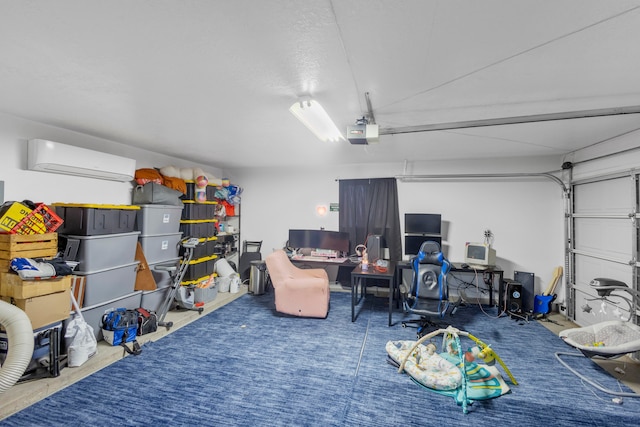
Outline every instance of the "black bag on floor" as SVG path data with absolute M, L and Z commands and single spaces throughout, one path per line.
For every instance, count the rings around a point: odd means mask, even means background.
M 155 311 L 149 310 L 142 308 L 137 308 L 136 311 L 138 314 L 138 322 L 137 335 L 143 335 L 155 332 L 158 326 L 158 320 L 157 315 Z

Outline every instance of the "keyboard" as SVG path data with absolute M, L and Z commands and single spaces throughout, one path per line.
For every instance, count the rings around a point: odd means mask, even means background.
M 485 270 L 489 268 L 488 266 L 479 265 L 469 264 L 469 268 L 475 270 Z

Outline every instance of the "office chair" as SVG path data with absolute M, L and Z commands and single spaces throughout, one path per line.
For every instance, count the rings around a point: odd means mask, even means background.
M 432 326 L 438 326 L 429 319 L 435 317 L 443 318 L 448 311 L 449 305 L 447 275 L 451 268 L 450 262 L 444 256 L 438 243 L 434 241 L 424 241 L 421 246 L 418 255 L 411 259 L 412 271 L 412 279 L 411 288 L 407 290 L 404 284 L 400 285 L 404 313 L 418 314 L 421 318 L 402 322 L 403 328 L 410 324 L 417 324 L 419 338 L 426 333 L 426 328 Z

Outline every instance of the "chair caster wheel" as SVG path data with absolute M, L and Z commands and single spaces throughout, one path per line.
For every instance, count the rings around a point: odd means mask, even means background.
M 406 328 L 407 327 L 406 323 L 402 322 L 401 326 L 402 324 L 402 328 Z

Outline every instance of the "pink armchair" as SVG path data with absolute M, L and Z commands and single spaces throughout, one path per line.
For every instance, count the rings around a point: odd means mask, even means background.
M 329 310 L 330 292 L 328 277 L 325 269 L 301 269 L 293 265 L 283 250 L 277 250 L 266 257 L 265 261 L 270 278 L 274 288 L 276 311 L 287 314 L 303 317 L 326 318 Z

